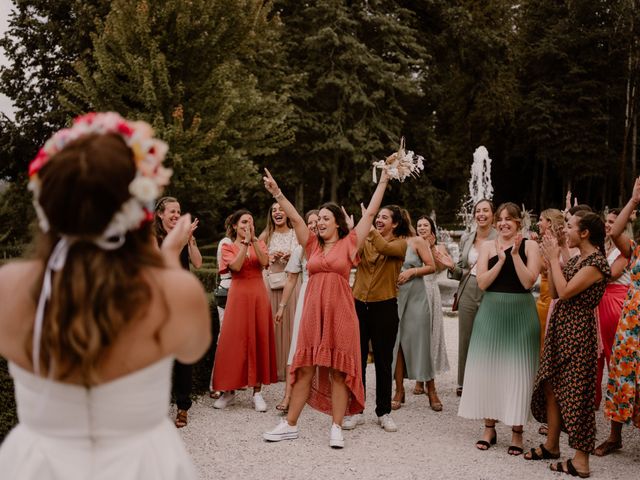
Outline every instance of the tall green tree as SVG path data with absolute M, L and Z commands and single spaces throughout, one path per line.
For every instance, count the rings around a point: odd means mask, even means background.
M 371 161 L 393 151 L 401 136 L 406 115 L 402 99 L 422 96 L 421 88 L 425 51 L 418 43 L 411 12 L 402 8 L 394 1 L 364 1 L 320 0 L 313 2 L 279 0 L 274 3 L 288 33 L 283 38 L 291 71 L 300 80 L 292 92 L 294 111 L 292 121 L 296 129 L 296 142 L 281 153 L 275 161 L 278 169 L 298 184 L 298 204 L 302 203 L 301 191 L 308 191 L 304 204 L 313 207 L 326 200 L 346 200 L 348 196 L 354 207 L 371 190 Z M 295 170 L 290 167 L 295 162 Z
M 288 123 L 288 80 L 281 65 L 282 56 L 278 40 L 282 28 L 278 18 L 270 15 L 270 5 L 260 0 L 115 0 L 112 4 L 103 29 L 93 37 L 94 50 L 91 63 L 79 62 L 76 66 L 80 79 L 66 83 L 65 106 L 75 114 L 89 109 L 117 111 L 128 117 L 143 119 L 151 123 L 159 136 L 170 144 L 168 165 L 175 169 L 170 190 L 189 209 L 207 217 L 207 221 L 217 221 L 225 212 L 214 208 L 232 191 L 242 194 L 257 185 L 258 176 L 252 158 L 273 153 L 293 139 L 293 132 Z
M 584 0 L 558 2 L 543 0 L 522 3 L 522 20 L 519 26 L 519 83 L 523 98 L 519 129 L 521 142 L 526 144 L 522 153 L 533 160 L 537 170 L 534 178 L 539 179 L 540 190 L 539 207 L 552 202 L 558 205 L 567 190 L 573 190 L 582 201 L 600 207 L 617 201 L 617 179 L 628 173 L 617 166 L 622 147 L 627 53 L 630 32 L 627 0 L 612 0 L 595 2 Z

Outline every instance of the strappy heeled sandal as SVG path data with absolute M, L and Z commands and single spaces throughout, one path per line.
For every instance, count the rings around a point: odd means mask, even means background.
M 545 445 L 541 443 L 538 448 L 540 449 L 541 455 L 538 454 L 536 448 L 531 448 L 530 452 L 527 452 L 524 456 L 525 460 L 539 460 L 556 459 L 560 458 L 560 451 L 556 454 L 550 452 L 543 446 Z M 529 455 L 529 457 L 527 457 L 527 453 Z
M 476 446 L 479 450 L 484 451 L 488 450 L 491 446 L 491 445 L 495 445 L 497 442 L 497 433 L 495 429 L 495 425 L 489 425 L 485 424 L 485 429 L 492 429 L 493 431 L 493 435 L 490 441 L 489 442 L 485 440 L 481 439 L 476 442 Z M 483 448 L 480 447 L 485 447 Z
M 289 399 L 285 397 L 280 403 L 276 405 L 275 409 L 282 413 L 282 414 L 286 414 L 288 413 L 289 405 Z
M 522 454 L 523 452 L 523 448 L 515 445 L 510 445 L 508 448 L 507 453 L 510 455 L 514 456 L 518 456 Z M 524 430 L 521 427 L 518 431 L 512 427 L 512 432 L 518 434 L 522 435 Z
M 430 406 L 431 409 L 436 412 L 439 412 L 443 410 L 443 405 L 441 401 L 439 399 L 436 391 L 430 391 L 432 392 L 427 391 L 427 394 Z
M 393 410 L 397 410 L 401 408 L 401 405 L 405 403 L 405 393 L 403 389 L 402 392 L 400 400 L 395 400 L 395 399 L 391 401 L 391 409 Z M 399 392 L 397 390 L 395 396 L 396 397 L 397 397 Z
M 426 393 L 423 385 L 421 385 L 416 382 L 413 392 L 414 395 L 419 395 L 424 394 Z
M 571 459 L 566 460 L 566 471 L 562 462 L 559 462 L 555 464 L 550 464 L 549 467 L 551 471 L 556 472 L 568 474 L 572 476 L 576 476 L 582 478 L 590 478 L 590 472 L 581 472 L 576 469 L 573 464 Z
M 177 411 L 177 415 L 175 421 L 175 426 L 178 428 L 182 428 L 186 426 L 188 422 L 188 414 L 187 410 L 178 409 Z

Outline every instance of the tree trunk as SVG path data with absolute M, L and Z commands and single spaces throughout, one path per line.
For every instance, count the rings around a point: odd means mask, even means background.
M 295 202 L 296 208 L 302 215 L 304 211 L 304 182 L 300 182 L 297 187 L 296 189 Z
M 337 202 L 337 192 L 339 180 L 338 173 L 338 166 L 337 161 L 332 164 L 331 168 L 330 198 L 330 202 Z

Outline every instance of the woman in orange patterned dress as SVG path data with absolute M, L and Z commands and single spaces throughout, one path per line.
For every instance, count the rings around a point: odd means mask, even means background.
M 348 280 L 351 267 L 357 263 L 357 253 L 368 234 L 375 214 L 379 209 L 388 181 L 388 174 L 383 170 L 382 176 L 362 218 L 353 230 L 349 232 L 345 216 L 340 207 L 332 203 L 325 204 L 320 208 L 317 226 L 318 234 L 313 234 L 306 225 L 304 220 L 286 198 L 269 172 L 265 169 L 264 185 L 291 220 L 299 243 L 304 246 L 308 262 L 309 279 L 305 298 L 296 351 L 290 369 L 293 384 L 288 414 L 277 427 L 263 434 L 263 438 L 268 441 L 292 440 L 298 437 L 297 421 L 305 403 L 322 412 L 332 416 L 329 445 L 334 448 L 345 447 L 341 424 L 346 413 L 354 414 L 364 410 L 364 392 L 361 367 L 358 320 Z
M 611 422 L 611 430 L 608 438 L 596 448 L 595 454 L 601 456 L 622 448 L 621 427 L 625 424 L 640 427 L 640 319 L 639 315 L 640 303 L 640 244 L 628 238 L 624 233 L 629 218 L 640 203 L 640 176 L 635 182 L 631 198 L 620 213 L 611 229 L 611 236 L 622 255 L 629 259 L 629 267 L 631 275 L 631 283 L 623 306 L 622 315 L 618 324 L 613 348 L 610 360 L 609 376 L 604 411 L 605 415 Z

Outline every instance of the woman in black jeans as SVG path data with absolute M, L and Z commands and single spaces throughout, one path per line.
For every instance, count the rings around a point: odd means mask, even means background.
M 175 423 L 176 427 L 181 428 L 187 425 L 188 419 L 188 411 L 192 403 L 191 397 L 192 379 L 192 365 L 185 364 L 175 361 L 174 370 L 174 383 L 173 388 L 176 399 L 177 413 Z M 154 214 L 154 229 L 159 247 L 168 233 L 175 226 L 181 215 L 180 205 L 175 197 L 163 197 L 158 200 Z M 202 257 L 195 240 L 193 233 L 198 225 L 198 219 L 194 219 L 191 225 L 191 230 L 186 244 L 180 254 L 180 262 L 183 268 L 189 271 L 191 263 L 195 268 L 200 268 L 202 264 Z
M 376 373 L 376 414 L 380 425 L 386 432 L 394 432 L 398 430 L 390 415 L 391 405 L 393 352 L 399 324 L 397 300 L 398 292 L 397 280 L 406 254 L 409 224 L 397 205 L 389 205 L 380 209 L 375 221 L 375 228 L 370 233 L 360 251 L 361 262 L 358 266 L 353 291 L 360 330 L 360 335 L 363 383 L 366 388 L 366 366 L 370 340 L 372 344 Z M 343 428 L 348 429 L 363 422 L 361 415 L 344 419 Z

